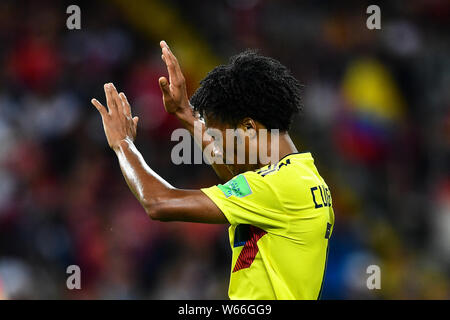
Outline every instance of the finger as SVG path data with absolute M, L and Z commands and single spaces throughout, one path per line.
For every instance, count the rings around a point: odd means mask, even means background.
M 162 50 L 163 59 L 166 65 L 168 71 L 170 84 L 171 83 L 173 83 L 177 81 L 178 80 L 177 77 L 178 76 L 175 65 L 173 61 L 170 56 L 168 49 L 165 47 L 163 47 Z
M 158 82 L 161 90 L 165 98 L 169 98 L 171 97 L 170 92 L 170 87 L 168 81 L 165 77 L 160 77 Z
M 117 90 L 115 86 L 111 82 L 111 94 L 118 111 L 122 113 L 123 114 L 125 113 L 124 108 L 124 106 L 121 99 L 120 98 Z
M 123 92 L 122 91 L 119 95 L 121 101 L 124 109 L 124 111 L 127 116 L 131 116 L 131 107 L 127 99 L 127 98 Z
M 163 40 L 161 41 L 160 42 L 160 46 L 162 50 L 164 47 L 165 47 L 170 50 L 170 49 L 167 43 L 165 43 L 167 42 Z
M 166 42 L 161 40 L 160 45 L 162 49 L 162 58 L 164 62 L 165 62 L 168 69 L 170 83 L 176 85 L 180 85 L 184 79 L 184 77 L 182 73 L 177 59 L 170 49 Z
M 108 111 L 109 109 L 109 114 L 111 114 L 116 111 L 117 111 L 117 107 L 116 107 L 113 99 L 111 90 L 110 83 L 108 83 L 104 85 L 104 89 L 107 103 Z
M 107 115 L 108 113 L 107 109 L 96 99 L 92 99 L 91 102 L 96 108 L 98 110 L 102 117 Z
M 162 43 L 162 48 L 166 48 L 172 56 L 174 56 L 168 44 L 163 40 Z
M 133 116 L 133 122 L 135 127 L 137 127 L 138 121 L 139 121 L 139 117 L 135 116 L 134 118 Z
M 162 45 L 165 47 L 168 52 L 168 56 L 171 61 L 171 64 L 173 64 L 173 67 L 176 74 L 176 79 L 173 79 L 176 81 L 181 80 L 179 81 L 184 81 L 184 77 L 180 66 L 178 61 L 176 57 L 173 53 L 168 45 L 165 41 L 162 41 Z

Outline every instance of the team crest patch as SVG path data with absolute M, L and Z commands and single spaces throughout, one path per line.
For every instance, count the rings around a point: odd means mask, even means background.
M 249 195 L 253 192 L 252 191 L 246 179 L 243 175 L 238 175 L 223 185 L 221 184 L 218 185 L 218 188 L 224 193 L 227 198 L 233 195 L 234 196 L 241 198 Z

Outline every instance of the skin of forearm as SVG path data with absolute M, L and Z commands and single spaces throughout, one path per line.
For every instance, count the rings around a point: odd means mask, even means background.
M 159 176 L 147 165 L 142 156 L 132 142 L 128 140 L 124 140 L 113 150 L 116 152 L 123 175 L 130 189 L 144 208 L 147 214 L 152 220 L 169 221 L 201 222 L 206 223 L 227 223 L 227 220 L 214 203 L 199 190 L 184 190 L 175 188 Z
M 152 211 L 152 207 L 163 199 L 167 198 L 171 190 L 176 189 L 172 186 L 153 171 L 146 163 L 141 154 L 137 149 L 133 142 L 129 140 L 122 140 L 114 150 L 119 161 L 120 167 L 127 184 L 132 192 L 144 208 L 149 216 Z
M 202 122 L 202 140 L 199 142 L 194 133 L 194 122 L 199 119 L 193 115 L 191 106 L 190 108 L 185 108 L 179 112 L 175 114 L 184 127 L 184 128 L 188 130 L 193 138 L 197 145 L 201 147 L 202 151 L 212 142 L 212 140 L 204 139 L 206 128 Z M 222 182 L 225 182 L 229 180 L 233 177 L 232 173 L 230 172 L 224 164 L 220 164 L 212 163 L 212 166 L 217 175 Z

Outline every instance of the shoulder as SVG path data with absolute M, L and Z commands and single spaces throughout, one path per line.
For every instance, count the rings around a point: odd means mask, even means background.
M 279 160 L 276 164 L 272 164 L 255 171 L 255 173 L 268 182 L 278 182 L 284 185 L 294 183 L 292 184 L 301 183 L 302 177 L 307 179 L 318 174 L 314 165 L 314 160 L 310 153 L 294 153 L 286 156 Z
M 247 175 L 259 183 L 258 184 L 269 190 L 282 202 L 290 202 L 288 203 L 298 202 L 302 195 L 310 192 L 310 188 L 321 183 L 322 179 L 319 174 L 314 164 L 314 160 L 310 153 L 295 153 L 282 158 L 278 163 L 268 166 L 266 166 Z

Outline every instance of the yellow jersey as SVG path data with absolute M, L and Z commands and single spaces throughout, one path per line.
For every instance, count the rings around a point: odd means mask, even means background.
M 286 299 L 318 299 L 321 292 L 328 252 L 328 243 L 334 224 L 334 215 L 329 188 L 318 172 L 310 153 L 294 153 L 284 157 L 276 164 L 269 165 L 254 171 L 249 171 L 236 176 L 225 184 L 201 189 L 219 208 L 230 223 L 229 232 L 230 244 L 233 252 L 229 290 L 229 299 L 261 300 Z

